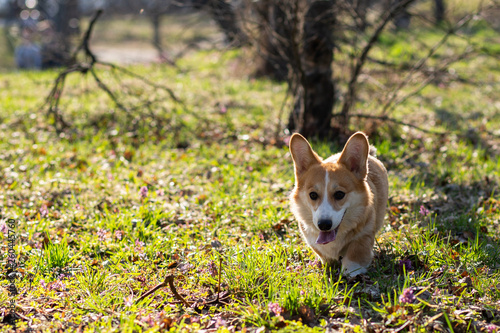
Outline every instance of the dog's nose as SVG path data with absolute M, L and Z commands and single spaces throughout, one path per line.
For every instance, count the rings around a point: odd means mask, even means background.
M 332 221 L 328 219 L 323 219 L 318 221 L 318 225 L 319 229 L 323 231 L 327 231 L 331 229 L 332 225 Z

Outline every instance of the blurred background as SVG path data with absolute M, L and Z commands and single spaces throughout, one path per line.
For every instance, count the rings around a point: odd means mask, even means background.
M 93 14 L 100 8 L 105 11 L 96 28 L 93 44 L 96 52 L 103 59 L 126 63 L 149 62 L 161 60 L 168 61 L 168 54 L 175 54 L 189 46 L 196 48 L 220 47 L 222 41 L 240 45 L 257 40 L 248 40 L 250 26 L 266 16 L 271 27 L 273 18 L 283 28 L 287 25 L 279 22 L 280 14 L 272 7 L 286 7 L 287 1 L 202 0 L 17 0 L 0 0 L 0 70 L 7 70 L 16 67 L 48 68 L 60 66 L 67 61 L 72 48 Z M 485 6 L 486 1 L 474 0 L 423 0 L 410 2 L 411 7 L 398 14 L 393 23 L 399 29 L 415 29 L 422 26 L 422 16 L 429 22 L 441 23 L 446 22 L 450 24 L 466 14 L 477 11 L 479 6 Z M 394 4 L 403 1 L 393 0 L 350 0 L 333 2 L 338 20 L 346 21 L 341 15 L 348 15 L 363 33 L 385 12 Z M 483 13 L 481 18 L 498 31 L 500 24 L 500 12 L 497 8 Z M 351 26 L 342 26 L 343 31 L 353 30 Z M 290 1 L 298 4 L 311 1 Z M 412 13 L 421 19 L 412 19 Z
M 352 115 L 357 110 L 375 110 L 376 116 L 361 125 L 370 134 L 384 122 L 396 107 L 406 104 L 410 115 L 415 108 L 407 102 L 418 96 L 430 85 L 441 89 L 455 82 L 475 84 L 471 70 L 483 74 L 492 73 L 498 65 L 500 50 L 500 9 L 497 1 L 467 0 L 291 0 L 185 0 L 0 0 L 0 70 L 5 72 L 22 69 L 37 70 L 72 66 L 86 62 L 76 51 L 90 45 L 92 61 L 77 70 L 85 74 L 87 66 L 93 67 L 95 60 L 121 65 L 140 64 L 158 64 L 184 71 L 178 64 L 181 59 L 200 51 L 217 51 L 211 56 L 222 60 L 229 50 L 236 60 L 231 75 L 243 78 L 264 78 L 286 83 L 286 99 L 277 115 L 279 132 L 289 133 L 297 131 L 307 136 L 336 137 L 343 134 L 353 116 L 363 120 L 367 115 Z M 99 9 L 103 12 L 87 41 L 81 44 L 92 17 Z M 495 115 L 497 106 L 484 112 Z M 480 85 L 494 84 L 488 78 Z M 416 100 L 419 107 L 428 102 Z M 444 117 L 437 112 L 439 121 Z
M 71 52 L 82 32 L 82 27 L 86 27 L 90 18 L 99 8 L 105 12 L 95 31 L 95 52 L 104 60 L 116 61 L 122 63 L 144 63 L 162 60 L 162 45 L 168 46 L 170 51 L 180 47 L 179 43 L 201 43 L 207 41 L 211 42 L 219 38 L 217 30 L 213 22 L 200 11 L 200 6 L 193 1 L 175 1 L 93 0 L 0 0 L 0 25 L 2 32 L 0 39 L 0 68 L 6 70 L 16 68 L 29 68 L 42 69 L 61 66 L 67 63 Z

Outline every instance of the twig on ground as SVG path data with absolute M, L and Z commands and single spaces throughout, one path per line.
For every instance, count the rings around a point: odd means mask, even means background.
M 169 275 L 165 280 L 166 283 L 167 281 L 172 292 L 177 299 L 183 303 L 188 307 L 192 306 L 191 305 L 191 303 L 190 303 L 183 298 L 177 291 L 173 282 L 174 281 L 174 277 L 173 275 Z
M 218 280 L 218 291 L 216 301 L 218 304 L 220 297 L 220 293 L 221 279 L 222 261 L 222 257 L 223 256 L 219 255 L 219 263 Z
M 191 304 L 182 297 L 177 291 L 173 282 L 174 280 L 174 276 L 172 275 L 168 275 L 163 282 L 159 284 L 153 288 L 149 291 L 142 295 L 136 300 L 136 304 L 143 300 L 145 298 L 154 293 L 160 289 L 165 287 L 168 285 L 174 296 L 185 305 L 190 308 Z

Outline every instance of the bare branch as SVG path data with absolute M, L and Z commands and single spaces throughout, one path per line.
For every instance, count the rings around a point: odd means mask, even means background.
M 83 48 L 85 55 L 89 57 L 91 60 L 91 65 L 93 65 L 97 60 L 95 56 L 91 51 L 89 45 L 91 34 L 93 30 L 95 24 L 101 15 L 102 15 L 103 11 L 104 10 L 100 9 L 95 12 L 95 13 L 91 20 L 82 40 L 82 41 L 78 48 L 76 49 L 71 58 L 73 64 L 74 63 L 78 60 L 76 58 L 78 54 Z
M 61 72 L 54 81 L 54 85 L 46 99 L 42 109 L 48 106 L 47 116 L 53 118 L 55 130 L 59 133 L 70 127 L 69 123 L 65 121 L 59 109 L 60 100 L 63 92 L 66 78 L 71 73 L 77 72 L 84 74 L 90 73 L 99 88 L 104 91 L 119 109 L 125 112 L 130 118 L 130 112 L 135 109 L 124 105 L 116 94 L 98 75 L 96 69 L 96 65 L 101 65 L 109 68 L 113 70 L 117 70 L 127 75 L 140 80 L 153 88 L 166 91 L 172 100 L 177 104 L 181 104 L 186 111 L 188 109 L 185 105 L 174 93 L 172 89 L 155 83 L 148 79 L 129 70 L 114 64 L 99 61 L 90 48 L 90 39 L 95 23 L 102 14 L 102 10 L 98 10 L 93 16 L 85 33 L 82 41 L 73 54 L 71 58 L 73 64 Z M 90 62 L 78 62 L 78 54 L 83 51 L 85 57 Z
M 428 73 L 428 77 L 424 80 L 412 91 L 406 95 L 398 99 L 393 99 L 390 105 L 386 104 L 387 108 L 383 110 L 382 114 L 386 114 L 395 109 L 397 105 L 401 104 L 410 98 L 418 94 L 435 79 L 438 74 L 446 70 L 451 64 L 464 59 L 473 54 L 474 54 L 471 49 L 458 56 L 447 61 L 439 68 Z
M 422 68 L 430 57 L 432 57 L 439 48 L 448 40 L 451 35 L 453 35 L 461 28 L 471 20 L 477 14 L 473 13 L 475 14 L 470 14 L 461 19 L 454 27 L 450 28 L 446 34 L 428 51 L 427 55 L 419 60 L 412 68 L 408 73 L 403 81 L 401 81 L 399 85 L 393 90 L 390 96 L 385 104 L 382 109 L 382 114 L 386 114 L 389 109 L 391 105 L 397 97 L 398 92 L 405 86 L 410 82 L 414 74 Z
M 348 85 L 348 88 L 340 114 L 342 115 L 340 121 L 342 126 L 346 126 L 347 124 L 348 113 L 352 106 L 355 100 L 357 87 L 357 81 L 362 69 L 366 62 L 367 57 L 370 51 L 375 44 L 385 27 L 394 17 L 398 13 L 416 0 L 405 0 L 400 2 L 399 2 L 390 9 L 385 15 L 377 27 L 364 48 L 356 62 L 356 64 L 351 73 L 351 78 Z

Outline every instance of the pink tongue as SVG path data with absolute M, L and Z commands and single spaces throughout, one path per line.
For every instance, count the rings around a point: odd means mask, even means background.
M 330 230 L 332 231 L 320 231 L 319 235 L 316 241 L 317 244 L 326 244 L 331 242 L 335 240 L 336 238 L 336 231 L 334 230 Z

